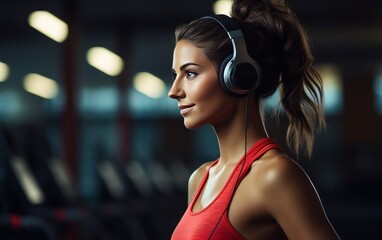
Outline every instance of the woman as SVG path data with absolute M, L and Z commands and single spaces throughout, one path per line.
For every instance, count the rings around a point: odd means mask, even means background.
M 307 175 L 267 134 L 261 107 L 263 99 L 280 89 L 281 104 L 289 120 L 287 135 L 288 144 L 298 153 L 304 146 L 310 156 L 312 149 L 314 133 L 325 124 L 321 103 L 322 85 L 320 77 L 312 66 L 312 58 L 305 34 L 300 24 L 288 7 L 280 1 L 260 0 L 236 0 L 232 7 L 232 19 L 222 16 L 203 17 L 178 28 L 176 32 L 176 44 L 173 57 L 174 82 L 169 92 L 169 97 L 177 100 L 186 128 L 192 129 L 208 124 L 213 126 L 219 144 L 220 156 L 217 160 L 203 164 L 191 176 L 189 182 L 189 206 L 174 232 L 171 239 L 254 239 L 258 240 L 269 239 L 339 239 L 328 220 L 315 190 Z

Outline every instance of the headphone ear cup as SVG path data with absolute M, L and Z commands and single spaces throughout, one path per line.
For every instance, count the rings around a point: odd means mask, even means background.
M 233 86 L 237 89 L 244 89 L 248 90 L 258 85 L 259 80 L 260 82 L 259 75 L 259 69 L 255 67 L 256 66 L 248 62 L 242 62 L 237 64 L 233 67 L 231 75 Z
M 227 65 L 232 58 L 233 55 L 232 54 L 230 55 L 224 59 L 220 66 L 219 73 L 219 77 L 220 85 L 223 91 L 227 94 L 233 96 L 238 96 L 238 95 L 232 92 L 227 86 L 226 81 L 231 81 L 231 79 L 224 80 L 224 72 Z
M 219 73 L 219 79 L 221 87 L 226 94 L 237 97 L 248 95 L 238 92 L 241 90 L 248 90 L 258 85 L 260 76 L 260 70 L 252 64 L 247 62 L 243 62 L 239 63 L 234 66 L 230 66 L 230 71 L 227 77 L 229 79 L 225 79 L 224 74 L 226 68 L 228 64 L 232 59 L 232 54 L 225 58 L 220 66 Z

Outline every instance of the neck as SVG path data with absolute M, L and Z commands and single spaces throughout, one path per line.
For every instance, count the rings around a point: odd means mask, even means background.
M 245 115 L 246 103 L 247 99 L 243 99 L 243 104 L 240 105 L 235 115 L 227 122 L 218 126 L 214 126 L 214 128 L 218 141 L 220 152 L 220 163 L 225 164 L 229 162 L 232 163 L 237 163 L 248 149 L 257 141 L 262 138 L 267 136 L 267 134 L 262 121 L 258 105 L 250 101 L 248 105 L 248 111 Z M 247 118 L 247 123 L 245 123 L 245 118 Z

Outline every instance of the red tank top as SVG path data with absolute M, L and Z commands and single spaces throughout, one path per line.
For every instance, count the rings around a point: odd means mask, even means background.
M 245 239 L 231 224 L 228 218 L 228 208 L 233 195 L 236 188 L 247 173 L 252 163 L 269 150 L 275 148 L 281 149 L 271 138 L 263 138 L 256 142 L 247 152 L 246 157 L 242 157 L 233 170 L 223 188 L 214 200 L 207 206 L 203 209 L 197 212 L 192 211 L 194 205 L 207 181 L 210 168 L 216 164 L 219 159 L 215 160 L 208 169 L 196 191 L 192 200 L 182 218 L 173 232 L 171 239 L 174 240 L 205 240 L 209 239 L 226 240 Z

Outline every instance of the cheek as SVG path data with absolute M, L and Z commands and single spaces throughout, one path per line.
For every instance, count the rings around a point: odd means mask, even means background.
M 203 84 L 198 84 L 193 91 L 194 95 L 194 100 L 198 107 L 198 112 L 204 116 L 209 115 L 214 118 L 216 117 L 220 117 L 221 113 L 226 111 L 231 108 L 230 106 L 233 102 L 231 98 L 226 94 L 223 91 L 220 86 L 220 84 L 217 78 L 213 79 L 209 79 L 203 82 Z
M 208 101 L 212 99 L 210 98 L 215 98 L 217 94 L 218 95 L 223 93 L 221 89 L 220 88 L 219 81 L 216 76 L 206 76 L 204 79 L 200 79 L 200 81 L 197 81 L 194 86 L 192 86 L 193 90 L 192 91 L 195 99 L 193 100 L 200 101 Z

